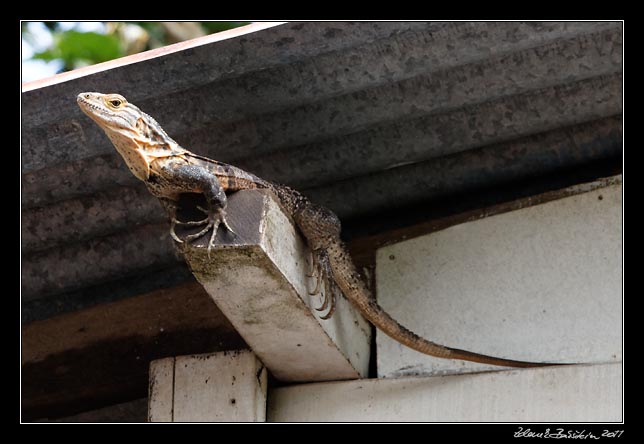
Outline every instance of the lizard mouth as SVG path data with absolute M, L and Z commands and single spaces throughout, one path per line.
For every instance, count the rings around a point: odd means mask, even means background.
M 97 104 L 85 97 L 85 94 L 79 94 L 77 97 L 77 102 L 84 113 L 94 120 L 99 120 L 111 122 L 113 124 L 120 120 L 127 126 L 127 120 L 122 116 L 110 111 L 103 106 Z
M 92 110 L 103 114 L 107 114 L 105 111 L 105 109 L 93 103 L 92 102 L 81 95 L 78 95 L 77 99 L 77 103 L 81 106 L 82 109 L 92 109 Z

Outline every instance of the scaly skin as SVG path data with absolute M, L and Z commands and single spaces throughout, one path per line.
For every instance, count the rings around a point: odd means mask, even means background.
M 288 187 L 272 183 L 233 166 L 197 155 L 181 147 L 169 137 L 156 121 L 118 94 L 93 93 L 80 93 L 76 99 L 81 109 L 104 130 L 134 175 L 145 183 L 152 194 L 159 198 L 169 215 L 171 223 L 171 235 L 178 242 L 190 241 L 212 231 L 208 248 L 210 253 L 220 223 L 230 230 L 225 219 L 226 193 L 244 189 L 262 188 L 271 190 L 276 194 L 285 210 L 290 214 L 303 234 L 313 253 L 318 270 L 318 290 L 321 278 L 326 281 L 330 294 L 319 309 L 329 311 L 323 318 L 330 317 L 335 307 L 335 297 L 339 289 L 371 323 L 398 342 L 422 353 L 441 358 L 458 359 L 500 366 L 519 367 L 534 367 L 553 364 L 518 361 L 494 357 L 446 347 L 426 340 L 402 326 L 378 305 L 352 261 L 347 249 L 340 238 L 340 221 L 332 211 L 311 202 L 298 192 Z M 197 222 L 180 222 L 176 220 L 177 203 L 181 193 L 203 193 L 208 203 L 207 218 Z M 178 238 L 174 231 L 175 224 L 206 225 L 200 232 L 182 239 Z

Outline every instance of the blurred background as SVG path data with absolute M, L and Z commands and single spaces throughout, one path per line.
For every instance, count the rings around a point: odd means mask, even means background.
M 190 39 L 246 25 L 251 22 L 50 22 L 21 22 L 22 83 L 51 76 L 55 74 L 133 54 Z

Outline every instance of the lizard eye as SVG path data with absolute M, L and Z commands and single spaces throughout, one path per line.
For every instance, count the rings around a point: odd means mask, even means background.
M 117 107 L 121 105 L 121 100 L 115 99 L 113 100 L 111 100 L 110 103 L 112 106 Z

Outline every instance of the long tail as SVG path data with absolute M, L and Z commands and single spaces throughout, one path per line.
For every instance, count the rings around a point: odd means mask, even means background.
M 335 280 L 345 295 L 362 313 L 367 319 L 383 332 L 397 341 L 419 352 L 436 357 L 463 360 L 493 365 L 513 367 L 536 367 L 561 364 L 527 362 L 494 357 L 448 347 L 428 341 L 401 325 L 386 312 L 376 301 L 360 276 L 353 263 L 346 248 L 338 239 L 327 250 Z

